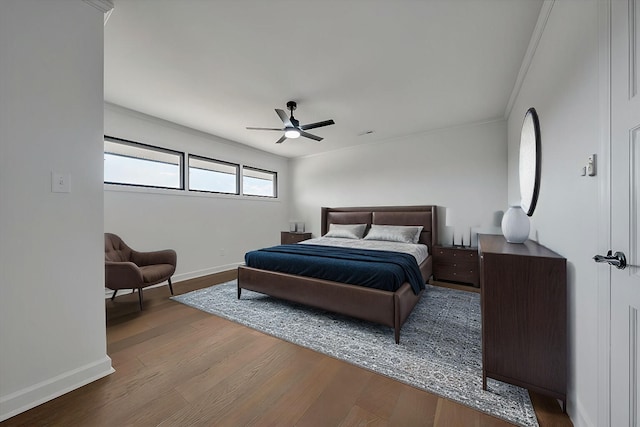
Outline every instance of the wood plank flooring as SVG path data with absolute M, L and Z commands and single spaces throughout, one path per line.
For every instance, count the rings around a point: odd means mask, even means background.
M 145 290 L 145 309 L 140 312 L 136 294 L 119 295 L 114 302 L 107 299 L 107 348 L 115 369 L 115 373 L 3 422 L 1 426 L 281 426 L 461 426 L 503 427 L 511 424 L 456 403 L 355 366 L 269 336 L 240 325 L 169 300 L 168 287 Z M 541 426 L 572 426 L 571 422 L 555 401 L 535 395 L 533 399 Z M 234 279 L 236 271 L 173 284 L 176 293 L 182 293 Z

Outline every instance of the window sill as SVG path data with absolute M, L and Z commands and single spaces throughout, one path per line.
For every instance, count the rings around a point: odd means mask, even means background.
M 239 195 L 231 194 L 190 191 L 177 189 L 142 187 L 114 184 L 104 184 L 104 191 L 115 192 L 137 193 L 142 194 L 150 194 L 164 196 L 194 197 L 223 199 L 259 201 L 264 202 L 280 202 L 281 198 L 276 198 L 259 196 Z

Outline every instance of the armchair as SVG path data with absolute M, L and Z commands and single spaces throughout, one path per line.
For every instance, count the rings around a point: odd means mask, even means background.
M 177 256 L 175 251 L 170 249 L 150 252 L 140 252 L 132 249 L 117 235 L 110 233 L 105 233 L 105 286 L 114 291 L 111 300 L 115 298 L 117 291 L 121 289 L 129 289 L 138 290 L 140 310 L 143 310 L 143 288 L 167 281 L 171 294 L 173 295 L 171 278 L 176 268 Z

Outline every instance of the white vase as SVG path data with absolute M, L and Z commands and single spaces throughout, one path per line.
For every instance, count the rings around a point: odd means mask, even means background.
M 523 243 L 528 239 L 530 230 L 530 223 L 529 218 L 525 213 L 520 206 L 511 206 L 504 215 L 501 224 L 502 232 L 508 243 Z

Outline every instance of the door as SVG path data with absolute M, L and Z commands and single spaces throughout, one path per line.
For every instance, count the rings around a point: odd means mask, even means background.
M 611 268 L 611 393 L 610 398 L 611 426 L 638 426 L 640 413 L 639 395 L 640 347 L 640 277 L 640 219 L 640 12 L 640 0 L 611 0 L 611 191 L 611 250 L 624 252 L 629 266 L 625 269 Z

